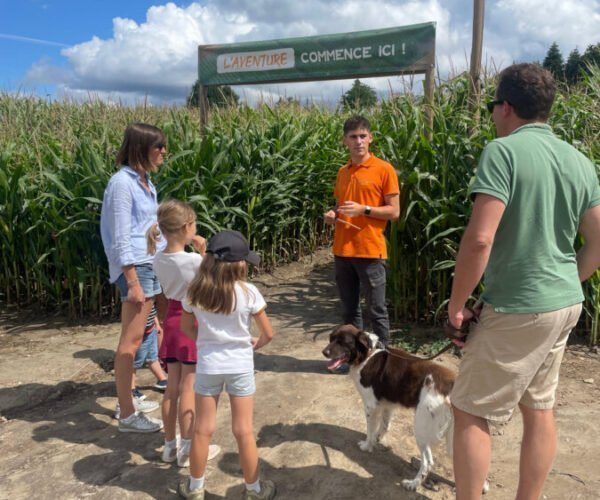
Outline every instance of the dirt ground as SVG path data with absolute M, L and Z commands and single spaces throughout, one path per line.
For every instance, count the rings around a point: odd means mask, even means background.
M 298 500 L 382 498 L 453 499 L 452 466 L 441 445 L 434 453 L 434 490 L 421 488 L 413 494 L 402 489 L 401 479 L 414 476 L 418 455 L 412 432 L 412 411 L 398 411 L 383 444 L 371 453 L 361 452 L 356 443 L 364 437 L 365 423 L 360 399 L 348 377 L 327 373 L 321 352 L 338 317 L 331 259 L 328 251 L 321 251 L 308 260 L 277 269 L 274 274 L 262 274 L 254 280 L 265 295 L 277 335 L 272 343 L 256 354 L 257 393 L 255 399 L 255 425 L 263 476 L 276 481 L 280 499 Z M 175 488 L 179 478 L 189 471 L 160 461 L 163 434 L 119 434 L 113 416 L 116 399 L 111 366 L 119 329 L 118 323 L 72 326 L 57 320 L 38 320 L 33 314 L 2 314 L 0 325 L 0 499 L 55 499 L 176 498 Z M 543 493 L 546 499 L 600 499 L 599 457 L 600 357 L 583 346 L 571 346 L 564 358 L 556 412 L 559 432 L 559 453 Z M 227 399 L 222 397 L 218 415 L 218 430 L 213 441 L 221 445 L 224 452 L 208 465 L 206 485 L 206 500 L 240 498 L 243 490 L 241 473 L 230 427 L 230 414 Z M 493 460 L 491 468 L 489 500 L 514 498 L 518 472 L 518 444 L 522 425 L 517 414 L 509 424 L 493 430 Z M 146 369 L 141 371 L 140 380 L 149 399 L 160 400 L 161 394 L 150 388 L 152 378 Z M 454 355 L 444 355 L 439 362 L 456 367 L 460 361 Z

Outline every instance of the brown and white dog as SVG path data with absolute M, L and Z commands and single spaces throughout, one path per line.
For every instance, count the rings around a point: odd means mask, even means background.
M 330 335 L 330 342 L 322 352 L 324 356 L 332 360 L 328 365 L 331 370 L 345 362 L 350 366 L 349 374 L 362 398 L 367 422 L 367 438 L 358 443 L 361 450 L 370 452 L 376 444 L 388 430 L 393 409 L 399 406 L 415 408 L 414 433 L 421 455 L 420 469 L 414 479 L 401 481 L 405 488 L 414 491 L 427 477 L 433 465 L 431 447 L 446 436 L 449 455 L 452 453 L 452 434 L 453 420 L 449 397 L 455 378 L 455 372 L 432 361 L 414 356 L 400 349 L 391 348 L 383 349 L 375 349 L 376 336 L 357 329 L 351 325 L 343 325 L 336 328 Z

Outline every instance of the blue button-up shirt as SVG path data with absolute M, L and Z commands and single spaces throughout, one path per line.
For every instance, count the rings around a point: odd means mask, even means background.
M 150 192 L 145 188 L 138 173 L 128 166 L 123 166 L 117 173 L 112 176 L 104 193 L 103 203 L 101 213 L 101 236 L 109 265 L 110 282 L 114 283 L 122 273 L 122 267 L 153 262 L 153 255 L 147 254 L 147 246 L 146 233 L 150 226 L 157 221 L 157 213 L 158 205 L 156 189 L 147 176 Z M 159 251 L 164 248 L 165 242 L 161 241 L 157 246 Z

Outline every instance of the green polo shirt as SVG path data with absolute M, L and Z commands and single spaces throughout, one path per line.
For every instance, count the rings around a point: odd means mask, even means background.
M 519 127 L 508 136 L 491 141 L 483 151 L 478 167 L 475 181 L 470 190 L 472 194 L 481 193 L 493 196 L 505 203 L 506 207 L 497 231 L 484 277 L 485 289 L 481 299 L 495 307 L 497 312 L 524 313 L 553 311 L 581 302 L 584 298 L 578 275 L 574 243 L 581 218 L 586 210 L 600 203 L 600 190 L 595 166 L 572 146 L 556 137 L 548 125 L 535 123 Z

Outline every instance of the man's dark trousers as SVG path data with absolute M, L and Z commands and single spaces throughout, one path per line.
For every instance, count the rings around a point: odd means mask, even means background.
M 382 259 L 346 257 L 335 256 L 335 276 L 341 300 L 343 320 L 345 324 L 351 324 L 358 328 L 363 330 L 363 323 L 360 304 L 360 293 L 361 285 L 364 290 L 368 314 L 373 331 L 385 346 L 390 342 L 389 327 L 389 321 L 385 298 L 386 288 L 386 261 Z

